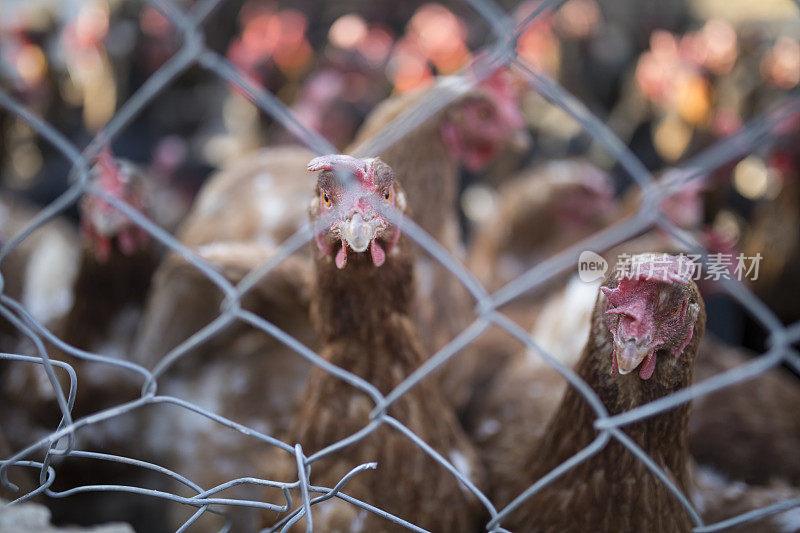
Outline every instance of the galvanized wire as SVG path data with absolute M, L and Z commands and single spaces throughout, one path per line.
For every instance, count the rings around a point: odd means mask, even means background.
M 800 357 L 790 346 L 800 340 L 800 323 L 787 327 L 739 280 L 726 280 L 719 287 L 737 300 L 767 329 L 771 347 L 766 353 L 747 363 L 622 414 L 611 416 L 593 390 L 576 373 L 538 346 L 528 333 L 499 311 L 501 306 L 542 285 L 575 265 L 581 250 L 606 250 L 651 228 L 658 228 L 704 253 L 701 247 L 659 212 L 659 202 L 680 187 L 773 140 L 779 121 L 800 110 L 800 94 L 795 93 L 730 136 L 671 171 L 669 183 L 658 185 L 640 160 L 626 146 L 597 116 L 553 79 L 517 55 L 516 40 L 541 13 L 554 13 L 565 0 L 545 0 L 518 24 L 491 0 L 465 0 L 489 25 L 496 39 L 450 82 L 454 90 L 421 99 L 356 150 L 356 154 L 373 155 L 386 149 L 498 68 L 507 67 L 518 73 L 533 89 L 566 112 L 620 164 L 642 190 L 643 200 L 636 214 L 546 259 L 491 295 L 458 260 L 416 224 L 396 212 L 388 212 L 414 240 L 463 284 L 476 300 L 476 319 L 386 396 L 362 378 L 332 364 L 266 319 L 241 308 L 241 299 L 274 267 L 312 239 L 308 224 L 283 243 L 271 258 L 233 285 L 200 256 L 128 204 L 89 184 L 90 161 L 187 68 L 198 65 L 241 90 L 259 107 L 316 154 L 336 152 L 331 142 L 304 126 L 276 96 L 252 81 L 228 60 L 206 46 L 202 25 L 222 0 L 203 0 L 184 12 L 168 0 L 147 0 L 169 20 L 183 41 L 180 49 L 137 90 L 83 151 L 0 88 L 0 105 L 23 120 L 71 163 L 71 186 L 0 249 L 0 263 L 31 233 L 87 195 L 104 200 L 208 278 L 226 296 L 218 317 L 165 355 L 151 371 L 132 362 L 79 350 L 58 338 L 8 295 L 0 295 L 0 314 L 34 343 L 38 355 L 0 353 L 0 358 L 18 364 L 43 364 L 62 416 L 56 430 L 0 462 L 0 484 L 16 491 L 8 476 L 9 467 L 37 468 L 40 472 L 39 486 L 11 503 L 17 503 L 42 493 L 57 499 L 81 492 L 108 491 L 147 495 L 198 509 L 177 531 L 185 531 L 206 512 L 225 515 L 227 506 L 245 506 L 287 513 L 272 529 L 284 531 L 303 518 L 308 532 L 313 528 L 312 506 L 335 497 L 415 532 L 424 529 L 342 492 L 351 477 L 377 466 L 372 462 L 354 468 L 331 489 L 310 484 L 314 463 L 355 443 L 385 424 L 407 437 L 478 498 L 490 515 L 486 530 L 503 533 L 502 521 L 536 492 L 603 449 L 614 438 L 638 457 L 685 507 L 699 532 L 716 531 L 800 505 L 800 500 L 787 500 L 713 524 L 704 524 L 688 498 L 622 430 L 625 425 L 662 413 L 694 398 L 755 377 L 784 362 L 800 370 Z M 596 415 L 595 427 L 599 433 L 594 441 L 530 486 L 501 510 L 462 473 L 402 423 L 387 415 L 388 406 L 455 357 L 491 324 L 502 328 L 560 373 L 584 397 Z M 363 429 L 307 457 L 298 443 L 286 443 L 179 398 L 158 393 L 158 378 L 181 358 L 235 322 L 248 324 L 277 339 L 313 364 L 364 392 L 374 403 L 370 421 Z M 238 478 L 207 490 L 179 473 L 151 463 L 130 458 L 75 449 L 75 432 L 80 428 L 161 404 L 171 404 L 213 421 L 294 456 L 297 465 L 298 481 L 289 483 L 257 478 Z M 73 421 L 72 415 L 78 376 L 72 365 L 48 358 L 45 341 L 80 360 L 122 368 L 142 377 L 141 397 Z M 120 463 L 158 472 L 197 493 L 189 497 L 141 487 L 117 485 L 86 485 L 59 492 L 50 489 L 57 473 L 50 460 L 54 454 L 85 460 Z M 246 484 L 280 488 L 284 502 L 212 497 L 225 489 Z M 55 376 L 55 368 L 67 371 L 70 382 L 66 396 Z M 301 489 L 302 504 L 294 509 L 290 490 Z M 42 462 L 27 459 L 41 449 L 46 451 Z M 66 436 L 65 448 L 56 446 Z M 221 530 L 230 530 L 230 520 Z

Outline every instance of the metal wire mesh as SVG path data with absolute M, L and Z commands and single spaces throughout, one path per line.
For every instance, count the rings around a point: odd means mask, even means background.
M 168 0 L 147 0 L 176 27 L 183 41 L 179 50 L 133 94 L 83 151 L 0 89 L 0 105 L 23 120 L 70 161 L 72 182 L 68 190 L 38 213 L 34 220 L 0 251 L 0 262 L 30 234 L 88 194 L 111 204 L 174 253 L 183 257 L 223 292 L 226 300 L 218 317 L 167 354 L 151 371 L 132 362 L 79 350 L 63 342 L 41 325 L 19 302 L 0 294 L 0 314 L 35 344 L 38 356 L 1 353 L 0 359 L 43 365 L 62 414 L 58 429 L 0 463 L 0 483 L 9 488 L 8 469 L 13 466 L 40 469 L 39 487 L 14 501 L 23 502 L 41 493 L 57 499 L 85 491 L 118 491 L 160 498 L 198 509 L 178 530 L 185 531 L 206 512 L 225 515 L 224 505 L 248 506 L 287 513 L 274 529 L 285 528 L 305 517 L 306 531 L 313 530 L 312 506 L 335 497 L 416 532 L 424 529 L 345 494 L 346 482 L 375 463 L 364 464 L 350 471 L 334 488 L 310 485 L 313 463 L 364 438 L 385 423 L 415 443 L 472 492 L 491 514 L 486 530 L 499 533 L 506 517 L 547 484 L 595 454 L 614 439 L 630 450 L 674 495 L 687 510 L 698 532 L 716 531 L 800 505 L 800 500 L 784 501 L 713 524 L 704 524 L 688 497 L 621 428 L 717 390 L 750 379 L 784 362 L 800 370 L 800 356 L 791 346 L 800 340 L 800 323 L 787 327 L 739 280 L 721 281 L 721 288 L 747 309 L 769 334 L 768 351 L 752 361 L 670 395 L 612 417 L 592 389 L 570 369 L 539 347 L 527 332 L 497 309 L 576 265 L 581 250 L 605 250 L 656 226 L 703 255 L 707 253 L 693 238 L 669 222 L 658 210 L 659 200 L 671 194 L 666 186 L 658 184 L 644 165 L 603 122 L 554 80 L 516 55 L 516 40 L 538 16 L 556 11 L 565 0 L 545 0 L 519 24 L 490 0 L 465 0 L 491 27 L 496 40 L 468 68 L 464 83 L 475 84 L 502 65 L 513 69 L 533 88 L 576 120 L 629 173 L 644 194 L 637 213 L 545 260 L 491 295 L 459 261 L 410 220 L 403 221 L 406 233 L 462 282 L 477 302 L 475 321 L 386 396 L 365 380 L 331 364 L 279 328 L 241 306 L 242 297 L 277 264 L 311 240 L 311 230 L 306 226 L 280 246 L 276 254 L 234 286 L 207 262 L 132 207 L 89 183 L 90 160 L 183 72 L 196 64 L 244 91 L 264 111 L 318 155 L 337 151 L 327 140 L 304 126 L 274 95 L 255 84 L 224 57 L 206 46 L 202 26 L 221 0 L 202 0 L 185 13 Z M 596 414 L 596 440 L 536 482 L 505 507 L 498 509 L 470 480 L 399 421 L 386 414 L 389 406 L 411 388 L 428 377 L 494 323 L 537 353 L 581 393 Z M 157 394 L 157 379 L 186 353 L 234 322 L 249 323 L 295 350 L 298 354 L 367 394 L 375 402 L 371 424 L 351 436 L 308 457 L 300 447 L 266 435 L 176 397 Z M 75 431 L 154 404 L 174 404 L 295 456 L 299 479 L 291 483 L 243 477 L 213 488 L 203 488 L 178 473 L 151 463 L 113 455 L 75 450 Z M 118 367 L 142 376 L 144 382 L 141 397 L 77 420 L 71 413 L 76 394 L 77 374 L 69 364 L 48 358 L 45 341 L 80 359 Z M 169 476 L 197 493 L 190 497 L 133 486 L 110 485 L 80 486 L 60 493 L 50 489 L 56 475 L 52 459 L 64 455 L 129 464 Z M 796 92 L 733 135 L 721 141 L 674 170 L 672 185 L 681 185 L 704 176 L 773 138 L 781 120 L 800 109 L 800 95 Z M 423 119 L 449 102 L 440 100 L 418 110 L 417 116 L 400 116 L 358 151 L 364 154 L 377 153 L 401 139 Z M 281 488 L 286 499 L 280 503 L 214 497 L 222 491 L 243 483 Z M 57 367 L 69 373 L 70 387 L 65 396 L 54 373 Z M 303 504 L 292 511 L 288 490 L 300 488 Z M 47 451 L 42 462 L 25 459 L 40 450 Z

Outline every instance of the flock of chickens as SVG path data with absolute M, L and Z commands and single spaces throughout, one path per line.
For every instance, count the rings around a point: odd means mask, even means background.
M 374 390 L 385 396 L 475 320 L 474 299 L 456 277 L 407 236 L 397 213 L 407 215 L 492 291 L 553 253 L 632 213 L 636 198 L 616 199 L 609 177 L 584 161 L 564 160 L 530 168 L 502 186 L 485 221 L 464 239 L 458 207 L 460 165 L 478 171 L 525 132 L 510 79 L 501 71 L 475 88 L 445 78 L 418 94 L 395 96 L 374 109 L 345 155 L 318 156 L 299 146 L 268 147 L 209 178 L 177 229 L 148 211 L 154 184 L 104 151 L 94 168 L 96 186 L 147 214 L 234 285 L 278 253 L 280 245 L 311 221 L 313 241 L 276 265 L 243 295 L 234 321 L 219 314 L 232 304 L 220 288 L 180 252 L 162 250 L 156 241 L 104 202 L 87 196 L 82 202 L 80 230 L 57 218 L 27 238 L 2 263 L 4 306 L 19 304 L 58 338 L 77 349 L 160 369 L 156 394 L 199 406 L 239 425 L 240 431 L 167 401 L 79 429 L 76 448 L 148 460 L 177 472 L 205 489 L 245 476 L 290 482 L 298 477 L 296 457 L 251 436 L 254 432 L 299 445 L 309 457 L 357 433 L 363 437 L 311 463 L 312 484 L 332 488 L 357 465 L 375 462 L 377 468 L 356 474 L 342 489 L 346 494 L 432 532 L 485 531 L 490 516 L 472 488 L 478 488 L 499 509 L 515 503 L 499 526 L 508 531 L 690 531 L 695 520 L 664 481 L 687 496 L 706 524 L 800 495 L 800 389 L 795 378 L 779 369 L 619 428 L 612 438 L 595 427 L 597 416 L 623 413 L 750 360 L 751 355 L 704 335 L 706 314 L 702 295 L 677 242 L 655 229 L 605 253 L 611 264 L 621 252 L 633 255 L 633 263 L 592 284 L 561 276 L 499 310 L 590 386 L 597 401 L 571 385 L 532 348 L 495 324 L 390 405 L 380 426 L 373 422 Z M 61 417 L 50 382 L 40 365 L 11 361 L 0 366 L 0 457 L 6 458 L 55 430 Z M 86 493 L 45 503 L 56 506 L 61 521 L 126 519 L 147 532 L 179 527 L 195 510 L 187 506 L 132 503 L 132 495 Z M 140 397 L 143 377 L 125 368 L 79 359 L 49 342 L 50 357 L 70 363 L 79 377 L 73 419 Z M 192 491 L 124 465 L 68 457 L 56 463 L 57 488 L 106 483 L 142 485 L 189 497 Z M 334 497 L 312 507 L 314 531 L 406 531 L 403 525 Z M 445 98 L 450 102 L 380 154 L 362 153 L 385 125 Z M 661 204 L 670 220 L 707 242 L 697 186 Z M 236 532 L 283 525 L 284 514 L 228 505 Z M 10 240 L 37 212 L 5 195 L 0 204 L 0 232 Z M 800 531 L 796 509 L 739 525 L 737 531 Z M 1 322 L 3 352 L 37 354 L 33 343 L 14 323 Z M 281 490 L 244 483 L 217 496 L 281 503 Z M 325 359 L 318 366 L 260 328 L 279 328 Z M 662 481 L 618 439 L 639 447 L 663 473 Z M 190 530 L 217 531 L 223 519 L 207 512 Z M 11 469 L 22 491 L 37 487 L 28 470 Z M 430 455 L 447 460 L 473 487 L 466 486 Z M 557 468 L 575 457 L 584 460 L 566 472 Z M 178 346 L 180 356 L 164 367 L 164 357 Z M 213 335 L 192 336 L 217 320 Z M 796 194 L 796 165 L 792 175 L 786 194 Z M 351 373 L 347 382 L 331 372 L 334 367 Z M 427 451 L 406 436 L 410 431 L 427 444 Z M 540 490 L 526 499 L 516 499 L 532 485 Z

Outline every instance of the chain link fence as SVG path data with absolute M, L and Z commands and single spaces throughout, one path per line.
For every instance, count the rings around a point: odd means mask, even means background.
M 178 530 L 185 531 L 206 512 L 225 515 L 225 505 L 247 506 L 286 513 L 273 530 L 284 529 L 304 518 L 307 532 L 313 530 L 312 506 L 335 497 L 416 532 L 424 529 L 345 494 L 347 481 L 375 463 L 365 464 L 353 469 L 334 487 L 311 486 L 310 479 L 316 461 L 354 443 L 386 423 L 418 445 L 478 498 L 490 515 L 486 531 L 502 532 L 504 519 L 541 488 L 592 456 L 614 439 L 631 451 L 678 499 L 693 520 L 696 532 L 717 531 L 800 505 L 800 500 L 785 501 L 714 524 L 704 524 L 688 497 L 623 431 L 625 426 L 785 364 L 800 372 L 800 356 L 792 345 L 800 340 L 800 322 L 787 328 L 742 282 L 732 279 L 720 281 L 720 288 L 746 308 L 769 334 L 768 351 L 748 363 L 620 415 L 610 416 L 594 391 L 570 369 L 538 347 L 529 334 L 497 309 L 575 266 L 582 250 L 606 250 L 656 226 L 704 257 L 707 253 L 691 235 L 674 225 L 658 209 L 659 202 L 680 187 L 774 139 L 781 121 L 800 110 L 800 94 L 795 93 L 736 132 L 673 170 L 670 182 L 656 182 L 645 166 L 604 123 L 558 83 L 516 54 L 516 40 L 537 17 L 555 12 L 565 0 L 545 0 L 519 24 L 491 0 L 464 0 L 490 25 L 495 41 L 464 70 L 464 83 L 476 84 L 500 67 L 508 67 L 522 77 L 535 90 L 575 119 L 630 175 L 644 194 L 636 214 L 546 259 L 491 295 L 457 259 L 410 220 L 403 220 L 405 232 L 463 283 L 478 303 L 474 322 L 386 396 L 358 377 L 333 365 L 269 322 L 241 307 L 242 296 L 275 266 L 312 239 L 308 225 L 281 245 L 276 254 L 234 286 L 200 257 L 132 207 L 92 185 L 89 179 L 90 161 L 134 119 L 163 90 L 189 68 L 197 65 L 241 89 L 263 110 L 318 155 L 338 151 L 324 138 L 304 126 L 277 97 L 254 83 L 223 56 L 205 46 L 203 25 L 222 0 L 200 0 L 186 13 L 167 0 L 148 0 L 180 32 L 182 47 L 130 97 L 83 151 L 1 89 L 0 105 L 26 122 L 72 164 L 70 188 L 38 213 L 33 221 L 1 249 L 0 261 L 33 232 L 87 195 L 98 197 L 120 211 L 167 248 L 195 266 L 226 295 L 219 317 L 167 354 L 151 371 L 130 361 L 82 351 L 64 343 L 34 319 L 19 302 L 0 294 L 0 314 L 35 344 L 37 356 L 2 353 L 0 359 L 43 366 L 62 414 L 57 430 L 0 462 L 0 480 L 5 488 L 14 488 L 7 473 L 11 466 L 38 469 L 40 486 L 15 500 L 20 503 L 40 494 L 60 498 L 87 491 L 117 491 L 159 498 L 198 509 Z M 536 482 L 505 507 L 499 509 L 461 472 L 387 412 L 389 405 L 452 358 L 491 325 L 499 326 L 550 363 L 595 409 L 598 435 L 592 443 Z M 282 442 L 173 396 L 158 395 L 157 380 L 186 353 L 237 320 L 260 329 L 368 395 L 375 403 L 370 426 L 310 457 L 305 455 L 300 445 Z M 209 489 L 158 465 L 129 458 L 75 449 L 75 432 L 81 428 L 127 414 L 153 404 L 174 404 L 296 456 L 298 480 L 292 483 L 243 477 Z M 72 417 L 78 377 L 71 365 L 50 359 L 44 344 L 48 342 L 81 360 L 119 367 L 142 376 L 144 382 L 141 397 L 80 419 Z M 56 456 L 73 456 L 132 465 L 168 476 L 196 492 L 191 498 L 135 486 L 80 486 L 60 493 L 50 489 L 57 474 L 52 462 Z M 380 153 L 449 102 L 441 99 L 397 118 L 360 150 L 362 154 Z M 281 488 L 287 503 L 219 498 L 219 492 L 243 483 Z M 71 383 L 65 395 L 54 373 L 57 368 L 67 371 Z M 288 490 L 300 489 L 303 505 L 290 509 Z M 44 450 L 43 461 L 28 459 Z

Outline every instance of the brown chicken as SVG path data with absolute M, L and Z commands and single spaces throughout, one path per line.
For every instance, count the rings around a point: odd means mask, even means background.
M 77 348 L 114 359 L 127 359 L 144 297 L 156 262 L 157 251 L 153 239 L 105 201 L 86 195 L 79 204 L 81 222 L 80 232 L 63 220 L 52 221 L 23 241 L 3 265 L 4 274 L 14 287 L 10 293 L 43 325 L 63 341 Z M 0 414 L 0 425 L 13 451 L 22 449 L 56 429 L 62 417 L 53 388 L 42 365 L 20 362 L 5 363 L 0 380 L 0 396 L 5 407 Z M 78 377 L 75 402 L 71 412 L 74 420 L 135 398 L 140 394 L 142 382 L 141 374 L 107 364 L 80 359 L 46 341 L 45 346 L 51 359 L 64 361 L 73 367 Z M 147 214 L 148 198 L 141 177 L 131 172 L 129 166 L 118 163 L 107 149 L 99 155 L 92 170 L 91 182 L 106 193 Z M 128 415 L 85 427 L 76 433 L 76 448 L 136 457 L 135 435 L 137 421 L 135 415 Z M 119 493 L 85 493 L 70 500 L 54 499 L 47 501 L 56 518 L 68 522 L 83 521 L 76 500 L 99 510 L 92 518 L 103 521 L 114 518 L 134 521 L 138 511 L 121 505 Z M 92 484 L 136 482 L 136 469 L 111 463 L 99 463 L 88 469 L 85 461 L 71 458 L 56 464 L 58 487 Z M 39 353 L 27 338 L 15 332 L 15 346 L 8 351 L 30 355 Z M 57 368 L 55 374 L 65 395 L 70 388 L 66 372 Z M 28 221 L 23 217 L 15 220 L 18 225 Z M 12 212 L 19 215 L 21 208 L 18 204 Z
M 800 423 L 792 413 L 800 401 L 800 389 L 795 378 L 776 367 L 742 383 L 696 398 L 689 427 L 689 440 L 691 453 L 701 465 L 711 467 L 730 479 L 763 485 L 778 479 L 797 484 L 799 466 L 796 451 L 800 445 Z M 563 290 L 546 299 L 538 310 L 530 335 L 540 347 L 568 367 L 573 367 L 581 355 L 578 344 L 588 336 L 594 302 L 589 300 L 590 291 L 597 291 L 597 284 L 585 282 L 574 276 Z M 497 397 L 499 405 L 513 405 L 513 396 L 522 394 L 530 404 L 527 410 L 545 421 L 553 408 L 552 396 L 559 397 L 565 384 L 555 371 L 532 350 L 520 351 L 518 341 L 506 342 L 507 350 L 515 349 L 502 373 L 493 378 L 504 384 L 502 400 Z M 699 382 L 751 361 L 757 355 L 706 336 L 700 345 L 695 368 L 695 379 Z M 468 423 L 479 440 L 491 439 L 502 425 L 497 417 L 516 407 L 505 407 L 503 411 L 470 413 Z M 520 433 L 535 431 L 532 425 Z
M 283 146 L 267 149 L 209 179 L 176 236 L 233 285 L 276 253 L 279 244 L 300 228 L 306 217 L 308 193 L 315 180 L 304 169 L 313 154 L 302 147 Z M 310 367 L 306 360 L 267 333 L 237 321 L 179 359 L 159 381 L 159 393 L 175 396 L 268 435 L 279 435 L 285 432 L 295 411 Z M 254 459 L 266 445 L 263 441 L 225 427 L 205 417 L 174 408 L 156 408 L 149 414 L 146 432 L 147 449 L 153 457 L 208 489 L 236 478 L 252 476 Z M 169 351 L 220 316 L 224 293 L 203 273 L 178 253 L 169 253 L 157 270 L 139 331 L 139 339 L 135 351 L 136 361 L 153 369 Z M 311 260 L 306 246 L 277 265 L 242 297 L 242 307 L 275 324 L 304 344 L 315 348 L 315 340 L 308 319 L 308 294 Z M 237 529 L 254 530 L 258 512 L 247 507 L 233 506 L 229 509 Z M 259 498 L 259 488 L 244 484 L 222 494 L 229 498 Z M 197 531 L 218 531 L 222 521 L 209 514 L 192 526 Z M 174 529 L 192 514 L 192 510 L 172 505 L 170 520 Z
M 234 284 L 273 254 L 276 248 L 305 222 L 305 200 L 315 180 L 304 168 L 313 155 L 308 150 L 290 145 L 264 149 L 208 180 L 177 236 Z M 296 409 L 310 366 L 306 360 L 267 334 L 236 323 L 186 355 L 160 380 L 160 391 L 197 403 L 219 414 L 272 435 L 282 434 Z M 412 195 L 426 202 L 425 191 L 432 185 L 456 188 L 458 157 L 478 164 L 483 162 L 469 147 L 481 143 L 481 153 L 491 157 L 497 143 L 508 142 L 509 134 L 502 129 L 492 90 L 477 88 L 466 92 L 386 152 L 399 151 L 400 165 L 418 164 L 419 178 L 429 178 Z M 223 294 L 205 276 L 178 254 L 169 254 L 156 274 L 142 325 L 135 359 L 152 368 L 168 351 L 219 316 Z M 252 454 L 264 446 L 261 441 L 237 434 L 199 416 L 186 417 L 178 410 L 159 409 L 151 419 L 151 449 L 176 469 L 207 488 L 252 473 Z M 306 246 L 269 272 L 244 299 L 244 306 L 278 326 L 313 349 L 318 344 L 308 318 L 311 258 Z M 373 111 L 359 138 L 368 138 L 419 99 L 456 91 L 459 84 L 442 82 L 418 96 L 393 98 Z M 237 387 L 222 387 L 219 376 L 233 376 Z M 214 527 L 213 520 L 204 517 L 195 528 Z M 416 153 L 420 145 L 440 148 L 427 154 Z M 246 508 L 230 508 L 237 515 L 253 516 Z M 246 496 L 245 488 L 225 492 L 229 496 Z M 446 146 L 442 131 L 446 124 L 452 138 Z M 447 146 L 457 149 L 458 156 L 448 154 Z M 164 435 L 180 439 L 180 447 Z M 452 220 L 457 221 L 453 199 Z
M 702 397 L 695 402 L 689 436 L 692 453 L 700 464 L 713 467 L 729 478 L 750 483 L 766 484 L 772 479 L 780 479 L 797 484 L 800 465 L 796 451 L 800 445 L 800 422 L 791 414 L 800 401 L 800 386 L 780 369 L 773 369 L 755 378 Z M 586 284 L 575 278 L 563 292 L 544 305 L 532 330 L 532 336 L 544 348 L 570 367 L 576 362 L 578 351 L 574 350 L 576 332 L 588 331 L 589 319 L 575 325 L 575 318 L 588 315 L 591 308 L 590 302 L 584 298 Z M 712 252 L 732 253 L 732 246 L 724 239 L 715 239 L 714 231 L 700 228 L 703 217 L 702 182 L 696 181 L 662 203 L 662 209 L 673 222 L 690 231 Z M 706 339 L 700 344 L 695 376 L 700 381 L 745 363 L 755 355 L 725 345 L 712 339 Z M 685 248 L 663 231 L 654 229 L 615 248 L 604 255 L 611 264 L 623 254 L 634 254 L 648 249 L 658 249 L 673 253 L 686 252 Z M 709 281 L 698 281 L 701 291 L 712 291 L 717 288 Z M 729 446 L 727 442 L 737 442 L 737 446 Z M 627 203 L 634 204 L 632 196 Z
M 20 243 L 3 263 L 3 272 L 9 283 L 7 294 L 21 302 L 31 314 L 67 342 L 83 349 L 90 349 L 102 343 L 124 307 L 140 305 L 156 263 L 156 249 L 148 235 L 113 207 L 98 198 L 86 194 L 80 204 L 80 235 L 67 220 L 58 218 L 46 224 Z M 106 148 L 97 158 L 92 171 L 92 183 L 110 195 L 141 211 L 148 212 L 149 191 L 145 189 L 144 177 L 128 164 L 119 163 Z M 9 197 L 3 201 L 3 239 L 8 240 L 32 220 L 37 212 L 20 199 Z M 53 269 L 52 264 L 59 264 L 59 269 Z
M 691 263 L 679 257 L 640 254 L 628 269 L 614 273 L 607 278 L 595 307 L 590 335 L 576 371 L 598 395 L 610 414 L 618 414 L 690 385 L 697 348 L 704 331 L 705 315 L 702 300 L 691 278 Z M 691 527 L 689 516 L 674 496 L 643 464 L 620 443 L 612 439 L 603 449 L 536 493 L 502 524 L 509 529 L 524 531 L 688 531 Z M 521 460 L 490 460 L 489 468 L 498 504 L 507 503 L 534 482 L 589 444 L 598 435 L 593 425 L 597 415 L 578 391 L 570 386 L 538 442 L 516 441 L 517 450 L 524 450 Z M 687 465 L 688 449 L 686 434 L 689 406 L 684 404 L 669 411 L 626 426 L 624 430 L 683 491 L 689 488 Z M 517 423 L 527 425 L 525 410 L 519 410 Z M 507 442 L 502 449 L 511 449 Z
M 744 470 L 757 476 L 754 481 L 766 483 L 765 479 L 785 464 L 790 470 L 793 460 L 788 449 L 793 441 L 793 428 L 787 417 L 762 417 L 760 413 L 787 409 L 785 399 L 796 393 L 791 382 L 770 372 L 744 384 L 722 390 L 695 400 L 687 431 L 690 451 L 701 450 L 700 459 L 730 475 Z M 543 443 L 558 444 L 549 434 L 556 429 L 558 402 L 566 386 L 565 380 L 535 353 L 518 353 L 497 377 L 481 405 L 471 434 L 487 462 L 493 491 L 502 504 L 511 500 L 535 480 L 532 476 L 514 486 L 508 484 L 516 478 L 516 470 L 511 471 L 508 457 L 516 456 L 520 447 L 536 450 L 534 457 L 542 454 Z M 688 487 L 694 503 L 705 522 L 711 523 L 782 500 L 796 498 L 799 491 L 780 483 L 758 486 L 749 486 L 722 478 L 704 468 L 691 469 Z M 699 354 L 694 365 L 696 378 L 703 379 L 743 362 L 743 356 L 733 357 L 716 343 L 704 338 L 699 344 Z M 794 531 L 788 525 L 793 520 L 791 511 L 741 526 L 736 531 Z M 606 298 L 602 294 L 595 306 L 590 341 L 598 335 L 598 310 Z M 568 367 L 576 360 L 546 346 L 549 352 Z M 586 379 L 586 351 L 577 363 L 577 371 Z M 571 388 L 560 404 L 563 411 L 568 397 L 578 395 Z M 549 305 L 563 310 L 561 301 L 544 306 L 543 319 Z M 575 290 L 568 287 L 559 299 L 575 294 Z M 651 457 L 668 457 L 663 450 L 650 453 Z M 628 529 L 621 520 L 608 527 Z M 693 341 L 683 353 L 697 346 Z M 680 441 L 680 448 L 685 450 L 684 437 Z M 535 530 L 548 530 L 537 523 Z M 596 391 L 602 390 L 587 379 Z M 775 445 L 772 440 L 780 440 L 783 444 Z M 604 401 L 614 415 L 612 405 Z M 681 478 L 671 470 L 675 480 Z M 554 467 L 558 464 L 554 461 L 547 466 Z M 643 427 L 641 422 L 630 427 Z M 742 444 L 731 447 L 732 441 Z M 613 383 L 615 378 L 605 378 Z
M 35 318 L 63 341 L 77 348 L 110 357 L 126 358 L 134 333 L 139 311 L 156 261 L 156 249 L 150 237 L 109 204 L 88 194 L 80 203 L 81 237 L 64 221 L 57 221 L 36 232 L 9 255 L 9 271 L 5 275 L 16 288 L 9 293 L 20 292 L 20 302 Z M 27 419 L 32 425 L 18 423 L 23 417 L 6 429 L 7 438 L 17 447 L 31 443 L 46 427 L 50 432 L 57 426 L 60 415 L 51 386 L 41 365 L 14 363 L 3 378 L 2 390 L 18 408 L 34 418 Z M 73 416 L 81 416 L 136 396 L 142 378 L 133 372 L 106 365 L 82 360 L 49 345 L 51 357 L 66 361 L 75 368 L 80 378 Z M 115 160 L 107 149 L 99 155 L 93 170 L 93 183 L 107 193 L 140 210 L 146 210 L 146 199 L 141 181 Z M 81 432 L 86 442 L 99 446 L 108 445 L 112 433 L 98 427 Z M 21 353 L 37 354 L 26 339 L 16 349 Z M 65 379 L 66 374 L 59 371 L 55 375 Z M 65 389 L 68 382 L 64 379 L 61 386 Z
M 322 344 L 321 355 L 327 361 L 359 376 L 386 395 L 427 358 L 410 314 L 413 295 L 411 247 L 384 211 L 392 207 L 405 212 L 406 196 L 387 165 L 379 159 L 360 160 L 347 156 L 325 156 L 311 161 L 309 170 L 321 170 L 311 210 L 318 250 L 315 261 L 316 278 L 312 295 L 312 319 Z M 366 462 L 377 461 L 377 471 L 360 473 L 346 485 L 346 493 L 429 530 L 439 532 L 475 530 L 482 513 L 476 498 L 449 473 L 409 439 L 395 429 L 382 425 L 359 441 L 310 465 L 314 483 L 332 487 L 353 467 Z M 320 367 L 312 369 L 300 409 L 287 439 L 301 444 L 305 454 L 310 454 L 349 436 L 368 424 L 373 403 L 365 394 Z M 464 475 L 480 484 L 482 478 L 477 459 L 451 408 L 433 380 L 428 378 L 399 398 L 387 412 L 460 469 Z M 404 529 L 336 498 L 313 507 L 315 531 L 399 531 Z M 293 457 L 279 470 L 295 471 Z M 354 175 L 350 181 L 339 178 L 342 173 Z
M 155 243 L 147 233 L 115 208 L 101 199 L 86 194 L 81 203 L 81 228 L 85 250 L 75 286 L 76 299 L 63 327 L 63 340 L 80 348 L 87 349 L 97 348 L 113 329 L 122 330 L 127 337 L 125 345 L 118 348 L 123 354 L 127 354 L 131 337 L 157 262 L 157 250 Z M 125 201 L 132 207 L 148 215 L 150 199 L 155 192 L 147 189 L 146 177 L 138 173 L 130 165 L 116 161 L 107 148 L 98 156 L 96 184 L 111 196 Z M 128 321 L 121 325 L 115 321 Z

